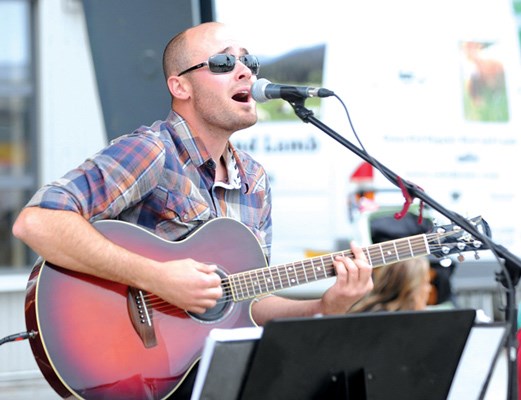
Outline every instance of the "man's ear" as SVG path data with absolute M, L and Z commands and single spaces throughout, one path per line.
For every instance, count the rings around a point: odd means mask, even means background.
M 187 99 L 190 95 L 191 90 L 191 86 L 187 80 L 177 76 L 170 76 L 167 81 L 168 88 L 171 94 L 174 98 L 183 99 Z

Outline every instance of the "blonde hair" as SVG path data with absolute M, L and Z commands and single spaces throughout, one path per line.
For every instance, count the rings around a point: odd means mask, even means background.
M 421 257 L 402 261 L 375 269 L 373 273 L 374 288 L 369 294 L 364 297 L 351 308 L 350 312 L 415 310 L 417 307 L 418 292 L 425 283 L 426 277 L 429 273 L 429 268 L 430 264 L 427 258 Z

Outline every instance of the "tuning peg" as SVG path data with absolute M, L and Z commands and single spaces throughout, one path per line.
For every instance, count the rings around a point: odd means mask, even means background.
M 475 260 L 479 260 L 480 258 L 480 256 L 478 252 L 476 251 L 475 250 L 474 255 Z
M 449 257 L 445 257 L 441 259 L 439 263 L 442 267 L 449 267 L 452 263 L 452 259 L 448 258 Z
M 481 248 L 483 243 L 482 242 L 478 240 L 474 240 L 473 242 L 473 246 L 476 248 Z

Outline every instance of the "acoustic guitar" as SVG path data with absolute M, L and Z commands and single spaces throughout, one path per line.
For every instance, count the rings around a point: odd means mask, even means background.
M 222 280 L 223 296 L 215 307 L 202 314 L 194 314 L 178 308 L 143 290 L 75 272 L 40 259 L 33 268 L 27 286 L 25 313 L 27 330 L 36 334 L 30 342 L 34 357 L 45 378 L 55 391 L 64 398 L 105 399 L 164 399 L 178 390 L 184 379 L 200 358 L 206 337 L 211 329 L 254 326 L 251 316 L 251 300 L 263 295 L 335 276 L 333 260 L 336 255 L 353 256 L 350 250 L 342 251 L 281 265 L 268 266 L 260 245 L 253 233 L 244 224 L 228 218 L 219 218 L 210 221 L 184 240 L 176 242 L 166 241 L 144 229 L 122 221 L 106 220 L 94 222 L 95 228 L 113 242 L 138 254 L 161 261 L 187 258 L 218 265 Z M 435 233 L 423 234 L 372 245 L 363 249 L 371 266 L 376 267 L 402 260 L 432 254 L 442 257 L 454 252 L 483 249 L 483 245 L 461 229 L 449 225 L 435 228 Z M 471 221 L 476 224 L 482 224 L 480 217 Z

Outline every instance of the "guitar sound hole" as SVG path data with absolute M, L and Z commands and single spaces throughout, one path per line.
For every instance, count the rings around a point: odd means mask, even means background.
M 230 289 L 228 284 L 223 289 L 223 296 L 217 301 L 217 305 L 203 313 L 195 313 L 189 312 L 188 314 L 197 319 L 207 322 L 209 322 L 221 319 L 227 312 L 233 303 Z M 219 267 L 217 272 L 220 276 L 222 280 L 227 276 Z

